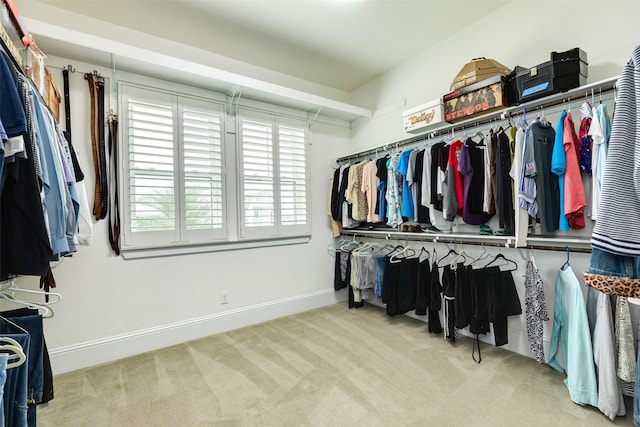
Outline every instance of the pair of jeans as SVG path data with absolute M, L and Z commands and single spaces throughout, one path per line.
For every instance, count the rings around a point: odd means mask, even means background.
M 3 397 L 7 374 L 7 370 L 8 354 L 0 354 L 0 425 L 5 426 L 4 413 Z
M 618 255 L 596 248 L 592 248 L 589 273 L 613 277 L 626 277 L 632 279 L 640 279 L 640 257 Z
M 604 251 L 597 248 L 592 248 L 590 267 L 589 273 L 612 277 L 623 277 L 633 279 L 640 279 L 640 257 L 636 257 L 619 255 Z M 636 426 L 640 426 L 640 346 L 639 344 L 637 357 L 636 378 L 634 387 L 633 412 L 633 421 Z M 592 312 L 597 304 L 597 292 L 592 291 L 590 287 L 587 298 L 587 309 L 589 316 L 590 327 L 592 332 L 595 316 Z
M 44 374 L 43 387 L 42 400 L 37 401 L 37 403 L 46 403 L 54 399 L 53 378 L 51 364 L 46 342 L 46 339 L 43 333 L 43 364 Z M 5 311 L 0 312 L 0 317 L 4 317 L 11 321 L 15 320 L 14 318 L 30 316 L 35 316 L 39 314 L 38 309 L 22 308 Z M 39 326 L 41 322 L 36 322 L 34 326 Z M 29 332 L 29 326 L 24 328 Z M 20 324 L 20 321 L 14 323 Z
M 28 421 L 27 385 L 28 377 L 28 363 L 26 362 L 21 365 L 13 368 L 6 371 L 6 379 L 4 388 L 3 403 L 4 421 L 6 426 L 19 427 L 28 427 Z M 22 348 L 25 355 L 29 354 L 30 335 L 26 333 L 15 333 L 15 334 L 0 332 L 1 336 L 11 338 L 18 342 Z
M 36 415 L 37 403 L 41 402 L 43 397 L 44 373 L 43 361 L 44 345 L 44 340 L 42 318 L 40 314 L 20 317 L 4 318 L 0 317 L 0 332 L 4 332 L 8 330 L 14 330 L 17 326 L 27 331 L 30 337 L 29 352 L 24 351 L 27 356 L 28 375 L 27 380 L 28 426 L 32 427 L 36 427 Z

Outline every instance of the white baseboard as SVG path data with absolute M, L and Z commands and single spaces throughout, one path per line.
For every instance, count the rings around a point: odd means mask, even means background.
M 219 333 L 231 330 L 344 301 L 346 297 L 345 292 L 335 292 L 332 288 L 308 294 L 301 295 L 249 306 L 169 324 L 58 348 L 49 350 L 53 373 L 59 374 L 108 362 Z

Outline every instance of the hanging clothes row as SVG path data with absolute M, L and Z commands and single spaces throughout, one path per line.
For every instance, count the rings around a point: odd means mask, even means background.
M 521 124 L 500 126 L 489 130 L 486 136 L 481 132 L 464 138 L 432 143 L 428 138 L 424 144 L 375 159 L 368 159 L 356 164 L 344 164 L 333 171 L 329 193 L 329 213 L 334 229 L 382 225 L 395 228 L 402 226 L 401 230 L 438 233 L 450 231 L 454 222 L 478 226 L 479 235 L 516 235 L 518 246 L 525 246 L 526 235 L 538 224 L 543 235 L 560 230 L 579 230 L 585 227 L 585 216 L 597 220 L 603 169 L 611 127 L 609 114 L 604 103 L 593 107 L 587 100 L 582 104 L 580 125 L 577 132 L 570 110 L 562 112 L 555 130 L 542 114 L 529 124 L 525 115 Z M 584 176 L 591 176 L 593 183 L 588 194 L 583 183 Z M 497 226 L 494 231 L 487 223 L 497 216 Z
M 419 316 L 428 315 L 428 332 L 442 334 L 446 340 L 456 341 L 458 329 L 469 328 L 469 332 L 476 335 L 489 333 L 492 323 L 496 347 L 508 343 L 507 320 L 509 316 L 522 314 L 522 310 L 512 273 L 517 267 L 516 263 L 500 254 L 475 260 L 462 252 L 451 251 L 439 260 L 435 251 L 431 252 L 423 248 L 418 251 L 406 246 L 380 245 L 376 243 L 339 240 L 331 250 L 335 253 L 334 290 L 349 288 L 349 308 L 361 307 L 365 300 L 381 299 L 387 314 L 391 316 L 412 312 Z M 544 292 L 539 287 L 536 292 Z M 441 321 L 440 312 L 444 310 Z
M 572 269 L 567 251 L 567 260 L 558 272 L 555 288 L 554 318 L 550 352 L 548 364 L 557 371 L 566 374 L 565 383 L 572 401 L 581 405 L 587 404 L 596 407 L 606 416 L 613 421 L 616 417 L 626 415 L 624 395 L 633 397 L 637 401 L 636 380 L 636 340 L 633 336 L 633 329 L 628 297 L 609 295 L 591 287 L 587 287 L 587 300 L 585 304 L 583 291 L 579 281 Z M 640 325 L 635 326 L 640 332 Z
M 76 176 L 72 158 L 73 147 L 69 143 L 32 83 L 2 55 L 0 59 L 0 82 L 3 92 L 0 111 L 0 119 L 5 132 L 0 132 L 3 142 L 2 181 L 0 187 L 0 280 L 19 275 L 30 275 L 47 276 L 50 261 L 61 256 L 69 256 L 76 252 L 78 241 L 78 225 L 81 209 L 76 182 Z

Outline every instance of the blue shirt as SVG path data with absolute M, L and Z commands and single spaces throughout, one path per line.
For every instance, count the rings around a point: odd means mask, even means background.
M 402 175 L 403 187 L 402 198 L 401 213 L 403 217 L 408 217 L 411 221 L 414 217 L 414 204 L 411 190 L 406 179 L 409 165 L 409 158 L 412 151 L 414 151 L 412 147 L 401 154 L 400 159 L 398 166 L 398 172 Z
M 54 140 L 53 130 L 49 128 L 45 108 L 41 103 L 37 94 L 32 91 L 31 96 L 33 101 L 35 114 L 34 121 L 37 127 L 37 142 L 41 155 L 41 161 L 45 199 L 46 213 L 48 220 L 51 244 L 52 249 L 54 254 L 61 254 L 69 252 L 69 248 L 66 235 L 65 190 L 60 183 L 62 181 L 58 175 L 63 173 L 56 167 L 55 155 L 53 145 L 58 143 Z
M 564 148 L 564 141 L 563 137 L 564 133 L 564 120 L 567 115 L 567 111 L 562 111 L 556 130 L 552 157 L 551 170 L 554 174 L 558 175 L 560 211 L 559 218 L 559 230 L 570 230 L 569 222 L 564 213 L 564 195 L 566 164 L 566 154 Z

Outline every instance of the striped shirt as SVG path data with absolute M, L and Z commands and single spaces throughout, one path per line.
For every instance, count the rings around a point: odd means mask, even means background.
M 617 83 L 618 93 L 606 162 L 598 215 L 591 241 L 593 247 L 615 254 L 630 256 L 640 256 L 640 126 L 638 114 L 640 113 L 640 46 L 636 46 Z

